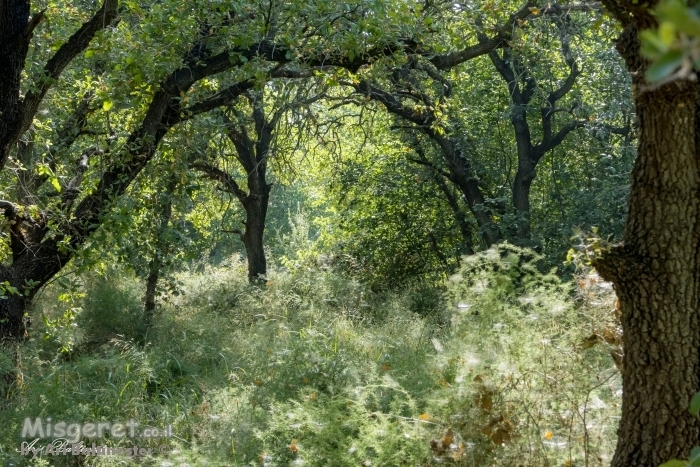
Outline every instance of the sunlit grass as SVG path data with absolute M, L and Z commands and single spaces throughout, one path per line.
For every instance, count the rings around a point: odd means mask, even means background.
M 611 292 L 593 276 L 583 277 L 577 288 L 537 271 L 535 255 L 506 246 L 473 257 L 448 282 L 442 301 L 421 302 L 416 290 L 384 295 L 373 294 L 359 283 L 327 271 L 272 272 L 266 285 L 254 288 L 247 283 L 244 265 L 236 258 L 221 266 L 178 275 L 184 293 L 161 303 L 154 328 L 145 335 L 137 321 L 143 285 L 125 273 L 109 272 L 107 277 L 88 281 L 77 322 L 85 332 L 71 353 L 60 352 L 62 332 L 42 341 L 40 325 L 31 331 L 36 337 L 19 350 L 21 366 L 1 413 L 0 444 L 5 461 L 30 466 L 30 461 L 15 454 L 24 417 L 51 417 L 55 420 L 83 421 L 136 419 L 143 427 L 173 425 L 175 437 L 166 442 L 174 449 L 169 455 L 140 459 L 107 457 L 47 458 L 49 465 L 275 465 L 378 465 L 603 465 L 614 448 L 620 381 L 609 352 L 614 344 L 594 340 L 615 325 Z M 48 290 L 34 312 L 61 313 Z M 134 441 L 104 439 L 105 443 L 128 445 Z M 6 357 L 0 364 L 10 370 L 13 360 Z M 136 444 L 157 445 L 154 441 L 136 440 Z

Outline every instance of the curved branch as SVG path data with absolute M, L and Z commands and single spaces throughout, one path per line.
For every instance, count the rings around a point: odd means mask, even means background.
M 534 0 L 530 0 L 525 4 L 519 10 L 511 15 L 507 22 L 497 29 L 497 31 L 493 37 L 480 39 L 478 44 L 467 47 L 460 51 L 442 55 L 438 55 L 430 60 L 438 69 L 445 70 L 477 57 L 488 54 L 494 50 L 502 46 L 511 36 L 513 28 L 517 21 L 524 19 L 533 14 L 532 10 L 535 6 Z
M 94 16 L 69 38 L 47 62 L 44 67 L 43 74 L 35 88 L 27 93 L 21 104 L 21 114 L 15 127 L 13 137 L 15 142 L 29 127 L 38 109 L 46 94 L 56 81 L 67 66 L 81 53 L 85 50 L 98 32 L 111 24 L 117 16 L 118 0 L 104 0 L 102 7 L 96 12 Z M 32 22 L 37 18 L 36 26 L 43 16 L 43 12 L 32 18 Z M 0 160 L 0 166 L 4 165 L 5 160 Z
M 236 181 L 227 173 L 215 166 L 204 162 L 195 162 L 189 164 L 189 167 L 201 171 L 207 178 L 221 183 L 223 190 L 232 194 L 233 194 L 242 202 L 247 199 L 248 194 L 240 188 Z

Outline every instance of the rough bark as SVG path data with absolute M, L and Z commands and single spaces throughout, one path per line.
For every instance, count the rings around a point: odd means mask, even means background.
M 264 240 L 265 224 L 269 200 L 270 186 L 263 179 L 258 187 L 251 191 L 244 205 L 246 213 L 246 219 L 245 230 L 241 238 L 245 247 L 248 265 L 248 277 L 250 282 L 255 282 L 264 281 L 267 270 L 266 259 L 264 249 Z
M 622 244 L 614 247 L 594 263 L 602 276 L 614 283 L 620 304 L 624 351 L 622 415 L 612 467 L 655 467 L 673 458 L 687 458 L 691 448 L 699 443 L 700 420 L 688 412 L 689 400 L 700 387 L 700 340 L 698 308 L 700 296 L 700 154 L 698 143 L 700 120 L 698 116 L 698 85 L 693 82 L 675 82 L 653 90 L 645 90 L 644 73 L 648 64 L 640 57 L 638 31 L 655 25 L 653 17 L 642 6 L 610 1 L 608 7 L 625 26 L 617 47 L 633 77 L 636 109 L 640 124 L 638 154 L 633 171 L 628 215 Z

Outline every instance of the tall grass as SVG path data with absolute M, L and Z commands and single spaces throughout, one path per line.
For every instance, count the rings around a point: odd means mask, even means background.
M 30 340 L 18 350 L 20 364 L 0 414 L 0 454 L 7 465 L 136 465 L 307 466 L 501 465 L 505 466 L 600 465 L 607 461 L 613 447 L 620 386 L 608 343 L 594 339 L 614 324 L 611 292 L 588 276 L 577 287 L 537 270 L 537 255 L 505 245 L 468 259 L 440 293 L 417 286 L 400 293 L 376 295 L 355 281 L 327 271 L 272 272 L 265 287 L 249 286 L 243 265 L 236 257 L 217 267 L 179 275 L 184 293 L 161 304 L 153 328 L 146 333 L 140 326 L 141 283 L 122 272 L 108 271 L 105 278 L 86 280 L 72 328 L 81 328 L 81 336 L 66 353 L 66 334 L 36 325 L 31 334 L 48 338 Z M 174 426 L 172 440 L 106 439 L 98 441 L 111 445 L 171 446 L 170 454 L 146 458 L 65 456 L 31 460 L 17 454 L 23 418 L 42 416 L 65 421 L 136 420 L 143 426 Z M 58 291 L 47 290 L 34 313 L 48 315 L 45 324 L 65 312 L 55 301 Z M 0 365 L 12 367 L 14 358 L 0 359 Z

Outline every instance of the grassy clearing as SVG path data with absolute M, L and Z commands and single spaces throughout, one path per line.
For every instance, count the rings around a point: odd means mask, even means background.
M 400 293 L 376 295 L 352 280 L 326 271 L 273 272 L 264 288 L 248 286 L 243 265 L 235 258 L 223 266 L 179 275 L 184 293 L 163 303 L 149 336 L 140 325 L 142 284 L 122 272 L 112 271 L 85 283 L 66 325 L 49 325 L 65 313 L 65 303 L 56 300 L 60 290 L 47 290 L 35 311 L 38 324 L 42 313 L 51 319 L 31 330 L 36 337 L 45 332 L 47 339 L 34 338 L 18 350 L 20 367 L 1 412 L 0 453 L 7 465 L 129 465 L 162 466 L 189 465 L 342 466 L 495 465 L 509 466 L 602 465 L 610 461 L 619 409 L 620 379 L 610 354 L 616 349 L 612 291 L 594 276 L 581 276 L 578 284 L 562 284 L 555 276 L 538 271 L 536 254 L 503 246 L 469 258 L 439 293 L 417 288 Z M 18 454 L 23 419 L 28 416 L 80 422 L 136 419 L 141 426 L 173 426 L 172 453 L 148 458 L 63 456 L 31 460 Z M 99 441 L 116 446 L 156 446 L 163 443 L 148 439 L 106 439 Z M 8 372 L 14 360 L 7 354 L 0 364 Z

